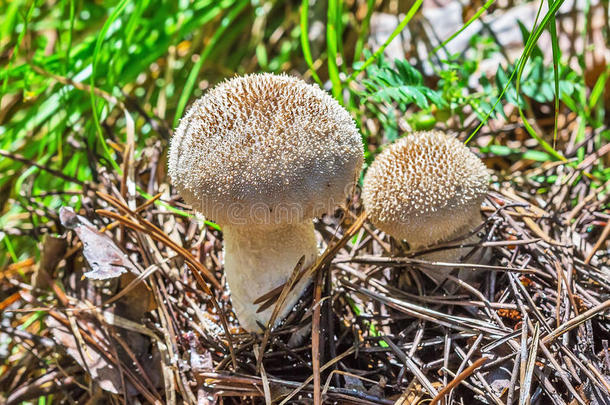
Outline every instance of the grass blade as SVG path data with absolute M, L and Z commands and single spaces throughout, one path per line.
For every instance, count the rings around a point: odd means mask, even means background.
M 191 70 L 185 83 L 184 88 L 180 97 L 173 122 L 173 127 L 177 126 L 192 92 L 196 81 L 204 62 L 205 62 L 225 32 L 231 25 L 235 19 L 248 3 L 248 1 L 242 0 L 236 5 L 233 4 L 233 9 L 223 18 L 220 26 L 208 43 L 197 61 Z
M 461 28 L 440 44 L 436 47 L 433 50 L 427 58 L 431 58 L 435 54 L 442 48 L 443 48 L 456 37 L 481 16 L 483 12 L 485 12 L 496 0 L 488 0 L 462 27 L 461 27 Z
M 606 83 L 610 74 L 610 66 L 607 66 L 605 71 L 600 75 L 593 88 L 590 95 L 589 100 L 589 110 L 593 110 L 597 104 L 600 98 L 604 91 Z
M 102 130 L 98 114 L 98 107 L 96 103 L 96 96 L 94 91 L 95 87 L 95 83 L 96 69 L 102 44 L 103 44 L 105 36 L 112 23 L 118 18 L 128 3 L 129 0 L 122 0 L 113 11 L 110 16 L 106 21 L 97 38 L 94 51 L 92 65 L 92 72 L 90 76 L 90 97 L 92 108 L 92 112 L 94 123 L 99 141 L 103 149 L 105 156 L 117 172 L 121 174 L 121 170 L 119 166 L 113 158 L 110 150 L 105 140 Z M 99 106 L 103 106 L 102 102 Z
M 300 12 L 300 38 L 301 46 L 304 58 L 308 66 L 312 76 L 317 83 L 321 86 L 324 86 L 316 71 L 313 65 L 313 60 L 309 44 L 308 32 L 308 18 L 309 4 L 308 0 L 302 0 Z
M 554 120 L 553 143 L 553 149 L 555 148 L 556 144 L 558 128 L 559 106 L 559 101 L 560 97 L 559 90 L 559 66 L 560 52 L 557 33 L 556 22 L 554 14 L 549 23 L 549 29 L 551 36 L 552 50 L 554 74 L 554 87 L 555 91 L 554 104 Z M 548 0 L 550 9 L 552 6 L 553 0 Z
M 519 403 L 529 405 L 531 401 L 531 396 L 530 392 L 531 388 L 534 369 L 536 361 L 540 336 L 539 324 L 537 322 L 535 325 L 534 334 L 525 369 L 524 377 L 521 386 L 520 398 Z
M 549 10 L 541 22 L 532 33 L 527 42 L 525 48 L 518 65 L 516 81 L 516 90 L 518 96 L 520 93 L 520 80 L 527 62 L 539 38 L 542 34 L 545 28 L 554 17 L 559 7 L 563 4 L 564 0 L 556 0 L 549 8 Z M 518 107 L 519 114 L 528 133 L 541 145 L 544 150 L 555 158 L 555 159 L 564 161 L 567 159 L 558 152 L 540 136 L 536 132 L 527 119 L 520 105 Z
M 409 10 L 405 17 L 388 38 L 380 48 L 370 57 L 356 70 L 349 76 L 345 82 L 346 85 L 350 82 L 369 66 L 380 56 L 395 37 L 399 35 L 416 13 L 419 9 L 423 2 L 423 0 L 416 0 Z
M 327 39 L 328 67 L 329 78 L 330 78 L 332 85 L 332 92 L 334 97 L 343 105 L 342 90 L 342 84 L 339 75 L 337 60 L 337 56 L 338 52 L 337 47 L 338 40 L 337 31 L 338 27 L 336 26 L 339 4 L 339 0 L 329 0 L 327 14 L 327 29 L 326 33 Z

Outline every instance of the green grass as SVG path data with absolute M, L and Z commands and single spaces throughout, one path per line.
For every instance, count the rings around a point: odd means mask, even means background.
M 603 127 L 606 111 L 603 94 L 610 72 L 607 68 L 592 88 L 587 88 L 581 73 L 572 71 L 559 51 L 555 17 L 563 0 L 548 1 L 549 11 L 540 15 L 534 27 L 523 27 L 524 51 L 516 61 L 506 61 L 493 79 L 482 78 L 479 91 L 468 88 L 468 77 L 479 69 L 480 62 L 501 49 L 491 37 L 477 36 L 470 39 L 474 55 L 446 55 L 434 68 L 438 83 L 433 87 L 409 61 L 384 61 L 381 57 L 388 44 L 410 25 L 423 3 L 416 0 L 380 49 L 368 49 L 366 44 L 375 1 L 361 1 L 367 11 L 357 19 L 354 6 L 344 0 L 330 0 L 324 14 L 314 9 L 308 0 L 293 1 L 203 0 L 190 1 L 136 0 L 93 2 L 62 0 L 52 6 L 40 1 L 16 0 L 0 4 L 1 96 L 0 148 L 39 166 L 8 157 L 0 157 L 0 197 L 2 237 L 0 267 L 37 254 L 36 244 L 41 236 L 37 229 L 48 223 L 52 232 L 62 232 L 53 226 L 53 215 L 63 203 L 80 209 L 83 184 L 99 182 L 100 165 L 121 173 L 114 145 L 134 144 L 136 158 L 155 141 L 167 142 L 168 131 L 177 125 L 189 102 L 205 91 L 204 79 L 210 86 L 228 76 L 262 70 L 306 74 L 321 85 L 327 84 L 333 95 L 351 111 L 362 130 L 364 141 L 379 146 L 380 136 L 363 124 L 368 120 L 376 120 L 389 141 L 401 135 L 398 121 L 403 118 L 415 129 L 444 125 L 452 115 L 463 121 L 465 110 L 472 109 L 479 119 L 474 128 L 468 128 L 471 142 L 490 119 L 504 119 L 502 105 L 508 103 L 516 105 L 527 133 L 541 145 L 537 150 L 519 151 L 491 142 L 485 151 L 507 151 L 525 158 L 564 160 L 562 151 L 556 149 L 558 110 L 564 106 L 579 115 L 578 139 L 584 139 L 586 130 L 595 130 L 600 142 L 606 142 L 610 135 Z M 552 135 L 539 133 L 530 122 L 531 100 L 553 105 L 555 125 Z M 462 27 L 433 50 L 437 60 L 447 44 L 477 19 L 485 18 L 494 1 L 488 0 Z M 537 44 L 544 31 L 550 33 L 553 50 L 553 64 L 544 64 Z M 325 38 L 313 48 L 308 32 L 314 22 L 325 23 Z M 608 180 L 608 170 L 597 166 L 592 174 L 600 181 Z M 64 173 L 62 179 L 40 166 Z M 584 150 L 579 150 L 576 164 L 585 157 Z M 584 57 L 579 54 L 580 67 L 585 70 Z M 367 149 L 367 161 L 375 156 Z M 349 47 L 344 40 L 355 38 Z M 84 84 L 76 88 L 72 82 Z
M 0 72 L 3 108 L 8 108 L 0 125 L 0 148 L 63 173 L 76 181 L 71 182 L 19 161 L 4 157 L 0 157 L 0 203 L 3 208 L 1 220 L 5 252 L 0 259 L 0 267 L 36 253 L 36 236 L 27 231 L 21 236 L 13 234 L 12 229 L 23 229 L 23 223 L 42 223 L 50 220 L 46 215 L 28 214 L 29 196 L 52 192 L 57 194 L 33 200 L 55 212 L 63 203 L 80 207 L 79 199 L 64 193 L 83 189 L 79 183 L 99 181 L 95 161 L 120 173 L 115 152 L 109 144 L 126 144 L 128 136 L 127 120 L 133 120 L 137 155 L 151 140 L 164 138 L 165 134 L 155 131 L 150 121 L 158 121 L 169 129 L 177 122 L 189 100 L 203 93 L 195 84 L 204 76 L 211 84 L 234 73 L 245 73 L 244 62 L 254 53 L 249 44 L 242 50 L 242 37 L 248 37 L 256 7 L 246 0 L 209 0 L 190 2 L 157 1 L 153 0 L 98 3 L 63 1 L 51 7 L 39 2 L 18 0 L 0 5 L 0 13 L 5 16 L 0 27 L 3 60 Z M 295 57 L 297 45 L 275 49 L 267 65 L 282 71 L 281 61 Z M 283 23 L 282 6 L 274 7 L 262 34 L 264 40 Z M 125 103 L 126 96 L 138 103 L 143 111 L 124 110 L 114 99 Z M 48 43 L 46 30 L 53 30 L 57 35 L 50 52 L 45 51 Z M 73 80 L 89 86 L 89 90 L 76 88 L 69 83 Z M 169 61 L 168 53 L 173 53 L 172 66 L 161 66 Z M 289 37 L 281 41 L 296 43 L 298 38 Z M 112 129 L 103 126 L 113 121 Z M 108 97 L 99 97 L 102 91 Z

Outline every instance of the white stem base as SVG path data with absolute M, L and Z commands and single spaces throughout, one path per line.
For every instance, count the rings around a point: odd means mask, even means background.
M 432 252 L 418 256 L 421 259 L 433 262 L 462 263 L 481 264 L 486 264 L 489 260 L 488 249 L 482 248 L 477 251 L 465 261 L 462 258 L 468 255 L 474 247 L 460 247 L 462 248 L 446 249 Z M 451 266 L 431 266 L 423 265 L 422 268 L 426 273 L 438 283 L 442 282 L 450 271 L 455 268 Z M 477 216 L 471 219 L 468 226 L 446 239 L 448 240 L 455 239 L 462 235 L 469 233 L 483 222 L 481 215 L 477 213 Z M 459 278 L 465 281 L 472 281 L 477 272 L 467 268 L 461 268 L 459 272 Z M 475 234 L 455 243 L 469 244 L 479 242 L 480 238 Z M 424 247 L 419 245 L 418 249 Z
M 266 326 L 273 311 L 274 305 L 260 313 L 256 312 L 259 306 L 252 303 L 259 297 L 286 282 L 292 273 L 299 259 L 304 255 L 303 269 L 309 266 L 315 261 L 318 252 L 313 223 L 309 222 L 286 225 L 265 225 L 261 226 L 245 225 L 223 225 L 225 257 L 225 274 L 230 289 L 233 309 L 242 327 L 248 331 L 261 332 L 258 322 Z M 283 319 L 294 306 L 311 280 L 307 278 L 300 281 L 287 297 L 277 318 L 276 323 Z

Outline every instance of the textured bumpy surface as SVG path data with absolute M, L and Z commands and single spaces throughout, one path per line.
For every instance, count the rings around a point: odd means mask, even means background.
M 289 222 L 317 216 L 332 209 L 344 201 L 346 194 L 357 178 L 363 162 L 363 150 L 360 135 L 349 113 L 324 91 L 299 79 L 284 75 L 259 74 L 233 78 L 220 84 L 194 103 L 179 125 L 172 140 L 169 155 L 169 175 L 185 200 L 197 210 L 218 223 L 239 225 Z
M 413 248 L 431 245 L 458 236 L 476 220 L 480 218 L 480 205 L 488 189 L 489 174 L 482 161 L 458 140 L 439 131 L 411 133 L 390 146 L 379 155 L 368 170 L 364 182 L 362 194 L 365 208 L 371 221 L 380 229 L 397 238 L 407 240 Z

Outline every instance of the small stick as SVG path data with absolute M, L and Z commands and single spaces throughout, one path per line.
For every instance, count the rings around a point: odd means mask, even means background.
M 542 343 L 546 345 L 555 339 L 560 336 L 589 319 L 601 312 L 605 311 L 606 309 L 610 308 L 610 300 L 608 300 L 595 307 L 590 309 L 582 314 L 571 319 L 553 331 L 548 335 L 542 339 Z
M 584 263 L 588 265 L 596 252 L 598 251 L 602 244 L 603 244 L 610 234 L 610 222 L 608 222 L 604 228 L 599 238 L 592 249 L 587 256 Z
M 41 165 L 34 161 L 26 158 L 18 154 L 14 154 L 0 149 L 0 156 L 32 166 L 36 167 L 39 169 L 47 172 L 66 181 L 80 185 L 84 187 L 87 187 L 95 189 L 96 187 L 81 181 L 79 179 L 72 177 L 66 175 L 60 171 Z
M 288 281 L 282 286 L 282 290 L 269 319 L 267 323 L 259 351 L 256 367 L 258 371 L 262 365 L 262 362 L 271 331 L 275 323 L 275 321 L 281 309 L 290 290 L 297 281 L 296 275 L 298 274 L 302 267 L 306 256 L 302 255 L 296 265 Z M 257 312 L 261 312 L 260 308 Z
M 480 367 L 490 359 L 487 357 L 481 357 L 468 367 L 464 371 L 458 375 L 446 386 L 442 389 L 438 393 L 432 400 L 428 405 L 435 405 L 452 389 L 456 386 L 462 381 L 471 375 L 476 369 Z
M 321 298 L 323 271 L 318 271 L 315 287 L 313 306 L 314 309 L 312 327 L 312 357 L 314 392 L 313 398 L 314 400 L 314 405 L 322 405 L 321 387 L 320 364 L 320 353 L 319 349 L 320 343 L 320 318 L 321 304 L 320 302 Z

